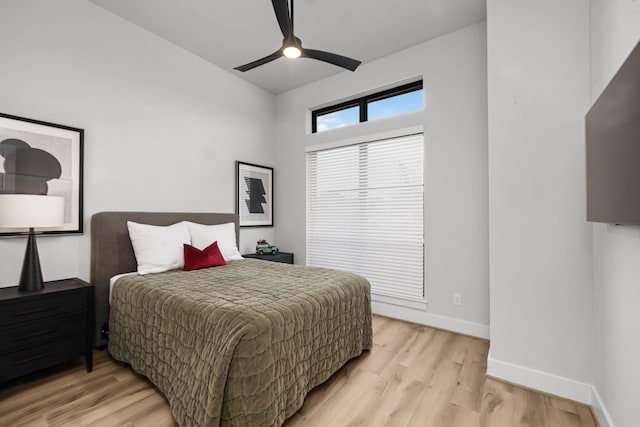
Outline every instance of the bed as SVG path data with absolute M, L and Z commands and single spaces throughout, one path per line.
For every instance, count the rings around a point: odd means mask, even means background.
M 135 271 L 136 262 L 127 231 L 126 221 L 157 225 L 168 225 L 184 220 L 206 224 L 235 223 L 238 237 L 237 215 L 228 214 L 105 212 L 92 216 L 91 280 L 96 289 L 97 325 L 109 325 L 109 352 L 116 359 L 129 364 L 152 381 L 167 398 L 176 421 L 183 426 L 279 426 L 299 409 L 309 391 L 326 380 L 349 360 L 372 347 L 370 284 L 361 276 L 333 270 L 274 263 L 255 259 L 231 261 L 225 266 L 184 272 L 176 270 L 142 276 L 136 275 L 120 277 L 113 288 L 109 308 L 109 279 L 117 274 Z M 104 343 L 102 326 L 96 333 L 100 343 Z

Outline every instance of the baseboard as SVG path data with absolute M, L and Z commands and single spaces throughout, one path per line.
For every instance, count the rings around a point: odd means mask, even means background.
M 592 386 L 592 401 L 591 405 L 595 416 L 596 416 L 599 426 L 600 427 L 615 427 L 610 415 L 603 401 L 596 388 Z
M 479 338 L 489 339 L 489 325 L 480 324 L 444 316 L 437 315 L 421 310 L 399 306 L 382 302 L 372 301 L 372 310 L 374 314 L 378 314 L 389 317 L 429 326 Z
M 488 359 L 487 370 L 487 375 L 499 379 L 543 392 L 589 405 L 592 405 L 592 393 L 594 389 L 592 385 L 533 369 L 502 361 L 493 359 L 490 352 Z
M 594 415 L 597 420 L 599 427 L 615 427 L 613 420 L 595 386 L 577 381 L 498 360 L 493 358 L 490 350 L 488 355 L 487 376 L 493 377 L 502 380 L 553 395 L 586 404 L 591 406 Z

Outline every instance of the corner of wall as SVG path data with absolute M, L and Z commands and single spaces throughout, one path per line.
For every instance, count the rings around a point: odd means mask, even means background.
M 599 427 L 616 427 L 596 387 L 593 385 L 535 370 L 495 359 L 490 350 L 488 356 L 487 371 L 486 375 L 501 380 L 520 385 L 546 393 L 585 404 L 590 405 Z
M 595 416 L 600 427 L 615 427 L 612 419 L 604 403 L 604 402 L 600 396 L 596 387 L 592 385 L 591 405 Z

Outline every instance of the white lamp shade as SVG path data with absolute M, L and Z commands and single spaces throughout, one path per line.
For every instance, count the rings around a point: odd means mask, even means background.
M 64 223 L 64 198 L 60 197 L 36 195 L 18 194 L 0 194 L 0 228 L 45 228 L 62 226 Z

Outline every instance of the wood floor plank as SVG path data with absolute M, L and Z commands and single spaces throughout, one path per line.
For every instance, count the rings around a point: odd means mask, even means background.
M 300 410 L 285 422 L 285 427 L 356 427 L 404 427 L 409 426 L 432 427 L 597 427 L 590 407 L 485 377 L 489 343 L 484 340 L 379 316 L 373 316 L 373 349 L 350 361 L 327 381 L 310 392 Z M 106 351 L 95 351 L 94 356 L 94 371 L 87 375 L 82 362 L 64 365 L 22 379 L 0 385 L 0 426 L 24 427 L 87 426 L 176 427 L 165 398 L 149 381 L 126 366 L 113 360 Z
M 411 378 L 406 378 L 398 388 L 398 392 L 385 401 L 379 410 L 375 412 L 371 419 L 371 425 L 374 427 L 401 427 L 408 426 L 409 421 L 421 403 L 422 396 L 427 386 L 425 382 L 416 380 Z M 404 374 L 409 377 L 408 371 Z
M 468 352 L 462 364 L 462 368 L 457 379 L 457 386 L 452 397 L 452 403 L 464 408 L 478 412 L 482 403 L 483 384 L 485 380 L 486 364 L 486 359 L 482 362 L 477 362 L 475 357 L 478 353 L 473 346 Z
M 523 426 L 516 421 L 515 410 L 515 406 L 509 384 L 504 384 L 492 379 L 486 379 L 484 387 L 483 402 L 481 407 L 480 416 L 480 427 L 506 426 Z
M 418 363 L 423 357 L 423 356 L 431 345 L 431 342 L 437 331 L 436 329 L 419 327 L 418 326 L 416 335 L 414 337 L 414 341 L 408 341 L 396 357 L 396 361 L 400 364 L 406 367 L 412 366 Z
M 438 365 L 423 394 L 421 401 L 407 425 L 414 426 L 436 427 L 446 425 L 449 417 L 448 411 L 450 408 L 451 401 L 457 384 L 455 380 L 459 375 L 462 365 L 452 360 L 447 359 L 443 359 Z
M 533 427 L 545 427 L 545 423 L 552 418 L 548 412 L 548 407 L 544 404 L 545 402 L 544 395 L 527 389 L 516 387 L 511 392 L 514 404 L 514 415 L 520 424 Z
M 428 383 L 438 367 L 438 364 L 445 360 L 444 354 L 455 339 L 455 334 L 440 330 L 437 330 L 429 345 L 422 354 L 422 357 L 418 359 L 415 363 L 408 367 L 411 376 L 417 379 Z
M 287 420 L 288 425 L 304 426 L 312 420 L 321 417 L 322 413 L 327 413 L 334 400 L 339 399 L 343 390 L 350 390 L 349 384 L 357 368 L 359 359 L 355 359 L 348 362 L 340 371 L 335 374 L 326 382 L 312 390 L 307 396 L 303 405 L 294 416 Z
M 405 375 L 406 368 L 400 365 L 395 364 L 393 365 L 387 365 L 386 369 L 376 378 L 373 378 L 365 394 L 361 396 L 360 400 L 352 406 L 350 411 L 347 416 L 340 424 L 347 426 L 369 426 L 371 423 L 371 414 L 375 412 L 387 401 L 391 400 L 397 394 L 402 383 Z

